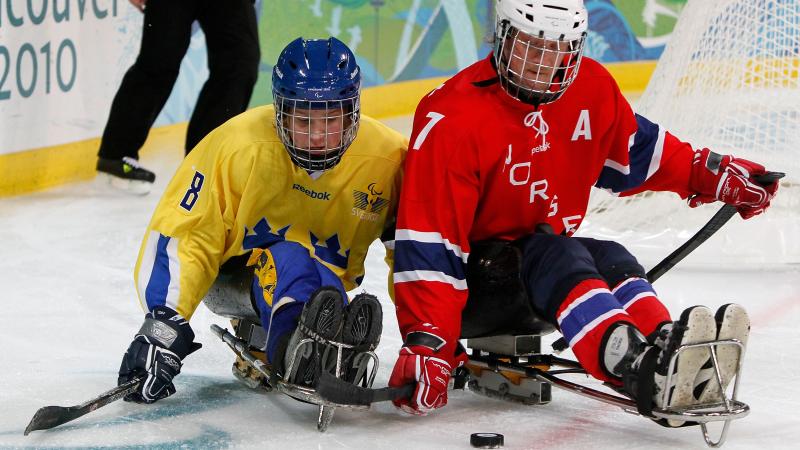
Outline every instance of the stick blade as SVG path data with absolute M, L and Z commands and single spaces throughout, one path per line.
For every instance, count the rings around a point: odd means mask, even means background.
M 39 409 L 34 415 L 24 432 L 25 437 L 32 431 L 49 429 L 69 421 L 73 419 L 73 409 L 69 407 L 51 406 L 47 406 Z
M 328 373 L 323 372 L 320 376 L 316 388 L 316 392 L 320 397 L 329 402 L 344 405 L 358 405 L 367 406 L 372 403 L 372 396 L 370 390 L 345 382 Z
M 416 385 L 412 383 L 399 387 L 387 387 L 376 389 L 363 387 L 349 383 L 330 374 L 326 373 L 322 373 L 319 379 L 316 387 L 316 391 L 319 396 L 329 402 L 341 405 L 368 406 L 376 402 L 391 401 L 402 398 L 411 397 L 414 392 Z

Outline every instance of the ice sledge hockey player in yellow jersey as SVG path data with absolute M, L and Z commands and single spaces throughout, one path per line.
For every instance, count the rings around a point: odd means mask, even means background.
M 273 71 L 273 105 L 258 107 L 233 118 L 206 136 L 183 162 L 162 196 L 143 240 L 135 270 L 136 287 L 141 304 L 147 312 L 145 320 L 123 358 L 119 374 L 119 384 L 145 375 L 138 391 L 125 397 L 130 401 L 151 403 L 175 393 L 173 379 L 179 372 L 184 358 L 198 348 L 188 321 L 203 299 L 212 311 L 231 317 L 252 317 L 251 328 L 236 330 L 262 351 L 260 355 L 284 381 L 312 388 L 321 369 L 330 370 L 330 340 L 372 351 L 377 346 L 381 330 L 381 309 L 376 297 L 362 292 L 349 301 L 346 292 L 359 286 L 364 276 L 364 262 L 370 243 L 381 237 L 387 248 L 387 264 L 392 265 L 393 226 L 408 139 L 375 120 L 359 115 L 360 69 L 352 52 L 339 39 L 305 40 L 299 37 L 283 50 Z M 352 382 L 365 376 L 352 349 L 342 360 Z M 244 293 L 238 296 L 223 289 L 228 279 L 246 273 Z M 248 376 L 240 358 L 234 366 L 234 374 Z M 298 343 L 309 337 L 315 344 L 296 352 Z

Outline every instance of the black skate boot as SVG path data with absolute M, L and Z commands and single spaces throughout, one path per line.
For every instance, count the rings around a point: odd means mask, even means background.
M 604 344 L 601 348 L 601 358 L 606 369 L 610 373 L 621 378 L 623 382 L 623 391 L 636 401 L 640 413 L 651 418 L 653 408 L 669 411 L 698 404 L 694 395 L 696 379 L 703 365 L 710 356 L 710 350 L 706 347 L 686 349 L 678 355 L 671 378 L 668 376 L 670 363 L 679 348 L 685 345 L 713 341 L 716 337 L 716 325 L 709 309 L 703 306 L 695 306 L 684 311 L 678 321 L 661 327 L 651 344 L 632 325 L 625 323 L 618 324 L 609 329 L 604 339 Z M 656 420 L 659 424 L 669 427 L 683 426 L 685 422 L 674 420 Z M 671 383 L 667 387 L 668 377 Z
M 155 174 L 152 172 L 142 167 L 137 159 L 129 157 L 124 157 L 120 160 L 99 158 L 96 166 L 96 170 L 107 177 L 111 185 L 116 188 L 135 194 L 144 195 L 149 193 L 155 180 Z
M 738 372 L 740 360 L 746 347 L 750 329 L 750 323 L 749 318 L 744 308 L 736 304 L 727 304 L 720 307 L 715 314 L 715 318 L 717 326 L 717 340 L 738 340 L 743 345 L 742 349 L 735 345 L 718 345 L 716 349 L 718 366 L 722 383 L 718 381 L 710 357 L 699 372 L 695 383 L 694 394 L 698 404 L 715 404 L 723 402 L 725 393 L 731 381 Z
M 379 343 L 382 331 L 382 308 L 377 298 L 373 295 L 363 292 L 355 296 L 346 309 L 346 316 L 342 332 L 342 342 L 353 347 L 343 351 L 342 364 L 344 374 L 343 379 L 354 384 L 359 384 L 364 387 L 368 387 L 372 384 L 369 362 L 372 358 L 367 352 L 375 351 Z
M 337 289 L 330 287 L 322 287 L 313 293 L 309 301 L 305 304 L 300 316 L 297 327 L 289 339 L 286 348 L 283 367 L 283 378 L 285 382 L 296 385 L 314 388 L 321 372 L 325 371 L 335 375 L 337 351 L 337 347 L 329 343 L 339 337 L 342 326 L 344 311 L 342 294 Z

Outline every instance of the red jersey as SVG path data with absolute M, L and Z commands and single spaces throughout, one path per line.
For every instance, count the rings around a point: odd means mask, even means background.
M 627 195 L 646 190 L 673 191 L 683 197 L 690 195 L 689 178 L 694 150 L 645 118 L 634 114 L 611 75 L 596 61 L 584 57 L 576 79 L 558 101 L 536 107 L 511 98 L 500 86 L 491 56 L 468 67 L 423 98 L 416 110 L 401 193 L 395 245 L 394 284 L 397 314 L 402 336 L 430 323 L 452 347 L 460 336 L 461 312 L 468 298 L 465 271 L 471 242 L 489 239 L 513 240 L 532 233 L 537 224 L 549 223 L 556 233 L 574 234 L 584 218 L 592 186 L 602 188 L 617 194 Z

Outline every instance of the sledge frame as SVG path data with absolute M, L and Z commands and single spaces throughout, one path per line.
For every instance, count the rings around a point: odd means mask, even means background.
M 587 374 L 578 362 L 548 354 L 541 354 L 539 344 L 529 351 L 522 350 L 531 347 L 525 343 L 534 341 L 539 342 L 541 335 L 503 335 L 467 340 L 467 346 L 471 351 L 467 365 L 471 376 L 476 370 L 510 374 L 525 378 L 530 378 L 585 397 L 618 407 L 630 414 L 641 415 L 634 400 L 628 397 L 609 393 L 566 380 L 562 376 L 568 374 Z M 738 400 L 739 385 L 745 347 L 738 339 L 729 339 L 684 345 L 678 348 L 670 361 L 666 385 L 671 385 L 672 375 L 679 355 L 689 349 L 704 347 L 709 348 L 714 374 L 711 382 L 716 382 L 721 388 L 722 380 L 717 353 L 718 346 L 734 346 L 738 349 L 739 357 L 737 369 L 733 379 L 733 389 L 729 396 L 723 392 L 723 401 L 719 403 L 699 405 L 669 410 L 654 408 L 652 412 L 653 418 L 693 422 L 699 425 L 705 442 L 709 447 L 718 448 L 725 442 L 731 421 L 746 417 L 750 411 L 749 406 Z M 722 430 L 715 441 L 707 427 L 708 422 L 724 422 Z

